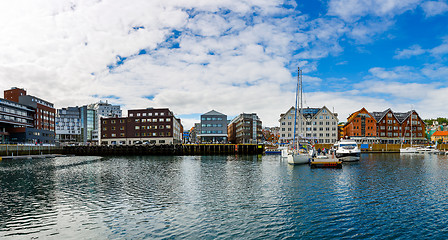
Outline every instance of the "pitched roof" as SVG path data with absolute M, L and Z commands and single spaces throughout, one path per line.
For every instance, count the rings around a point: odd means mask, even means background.
M 370 114 L 374 117 L 377 122 L 380 122 L 383 117 L 388 113 L 386 112 L 393 111 L 390 108 L 382 112 L 370 112 Z
M 448 131 L 437 131 L 433 133 L 432 136 L 447 136 L 448 135 Z
M 201 115 L 225 115 L 214 110 L 212 110 L 204 114 Z

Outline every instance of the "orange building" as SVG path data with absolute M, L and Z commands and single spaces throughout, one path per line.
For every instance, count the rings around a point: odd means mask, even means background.
M 431 137 L 431 141 L 436 142 L 440 140 L 444 143 L 448 142 L 448 131 L 437 131 L 433 133 Z
M 347 122 L 343 128 L 343 133 L 344 137 L 351 137 L 349 138 L 358 137 L 369 138 L 376 137 L 377 135 L 376 121 L 374 117 L 364 108 L 358 111 L 353 113 L 347 118 Z

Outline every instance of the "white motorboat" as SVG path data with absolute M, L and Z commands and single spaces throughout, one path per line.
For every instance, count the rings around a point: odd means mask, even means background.
M 435 146 L 428 146 L 417 148 L 417 153 L 423 153 L 434 154 L 438 154 L 441 152 L 437 149 L 437 145 L 433 145 Z
M 418 153 L 419 148 L 418 147 L 414 147 L 410 146 L 412 147 L 400 148 L 400 153 Z
M 361 150 L 359 149 L 357 144 L 355 141 L 348 139 L 341 139 L 340 141 L 335 144 L 337 148 L 336 151 L 336 158 L 339 159 L 344 162 L 348 162 L 359 161 L 360 157 Z

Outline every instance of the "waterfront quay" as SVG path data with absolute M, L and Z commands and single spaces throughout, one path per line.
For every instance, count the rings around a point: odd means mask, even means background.
M 63 148 L 63 154 L 72 154 L 82 156 L 121 156 L 144 155 L 163 155 L 168 156 L 199 155 L 236 155 L 240 154 L 247 155 L 252 155 L 263 154 L 264 150 L 264 145 L 258 144 L 173 144 L 169 145 L 118 145 L 96 146 L 67 146 Z

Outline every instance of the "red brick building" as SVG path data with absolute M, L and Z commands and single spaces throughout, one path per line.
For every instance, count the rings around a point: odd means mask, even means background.
M 375 118 L 377 122 L 377 136 L 384 141 L 398 143 L 403 141 L 408 142 L 411 140 L 411 133 L 413 142 L 425 142 L 426 140 L 425 136 L 426 126 L 423 120 L 419 116 L 417 112 L 413 110 L 405 113 L 401 113 L 393 112 L 390 108 L 382 112 L 373 112 L 372 114 Z
M 101 118 L 101 127 L 100 140 L 101 144 L 110 145 L 128 145 L 147 142 L 154 144 L 176 144 L 182 142 L 182 136 L 183 128 L 180 119 L 176 118 L 171 111 L 167 108 L 153 109 L 155 108 L 146 108 L 148 109 L 128 110 L 128 117 Z
M 362 142 L 397 143 L 413 141 L 415 143 L 422 143 L 426 141 L 425 134 L 426 129 L 424 121 L 419 116 L 417 112 L 413 110 L 403 113 L 393 112 L 390 108 L 382 112 L 368 112 L 364 107 L 362 109 L 352 114 L 348 117 L 348 121 L 343 127 L 344 137 L 349 137 Z
M 347 122 L 343 128 L 343 135 L 347 137 L 357 137 L 372 138 L 377 136 L 377 132 L 376 121 L 374 117 L 364 108 L 358 111 L 353 113 L 347 118 Z

